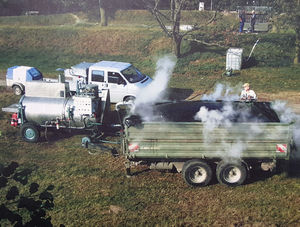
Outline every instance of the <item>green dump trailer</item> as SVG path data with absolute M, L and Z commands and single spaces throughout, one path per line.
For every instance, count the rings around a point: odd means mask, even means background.
M 123 152 L 127 160 L 126 165 L 127 173 L 130 174 L 130 167 L 137 164 L 145 164 L 150 166 L 150 169 L 172 169 L 181 172 L 186 183 L 193 186 L 205 186 L 209 184 L 215 173 L 219 183 L 231 186 L 237 186 L 243 184 L 249 175 L 250 171 L 258 167 L 262 167 L 266 170 L 271 169 L 281 161 L 288 160 L 293 149 L 292 128 L 293 124 L 273 123 L 233 123 L 221 125 L 213 127 L 201 122 L 146 122 L 130 127 L 125 125 L 123 140 Z

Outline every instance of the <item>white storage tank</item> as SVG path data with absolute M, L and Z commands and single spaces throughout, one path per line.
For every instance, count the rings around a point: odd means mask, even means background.
M 231 48 L 227 50 L 226 59 L 226 70 L 241 70 L 242 64 L 242 57 L 243 49 L 241 48 Z

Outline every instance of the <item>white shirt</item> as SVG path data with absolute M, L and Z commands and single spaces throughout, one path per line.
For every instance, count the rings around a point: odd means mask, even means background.
M 244 90 L 241 92 L 240 99 L 243 100 L 256 100 L 257 98 L 257 97 L 254 91 L 252 90 L 247 90 L 249 91 Z

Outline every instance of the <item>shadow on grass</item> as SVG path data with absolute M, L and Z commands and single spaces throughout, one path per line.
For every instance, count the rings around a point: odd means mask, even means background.
M 292 158 L 289 163 L 288 170 L 288 176 L 291 177 L 296 178 L 300 178 L 300 159 Z
M 257 66 L 258 64 L 257 60 L 253 57 L 248 58 L 250 59 L 246 58 L 243 58 L 242 63 L 242 69 L 245 69 Z
M 132 177 L 140 175 L 144 173 L 146 173 L 152 171 L 154 171 L 149 168 L 144 168 L 146 169 L 138 170 L 137 170 L 133 172 L 131 172 L 129 176 Z
M 40 185 L 35 182 L 31 183 L 28 187 L 28 181 L 29 175 L 34 171 L 31 169 L 23 169 L 19 168 L 19 164 L 16 162 L 11 162 L 8 166 L 4 166 L 4 165 L 0 163 L 0 190 L 1 195 L 6 194 L 6 202 L 4 201 L 0 206 L 0 220 L 5 220 L 10 221 L 11 225 L 18 226 L 53 226 L 51 222 L 51 216 L 47 215 L 47 211 L 53 209 L 54 205 L 54 198 L 50 191 L 54 189 L 54 185 L 49 185 L 45 190 L 40 190 Z M 28 216 L 30 216 L 30 220 L 27 219 Z M 16 185 L 15 182 L 21 183 Z M 22 189 L 18 188 L 22 187 Z
M 264 171 L 260 169 L 255 169 L 257 170 L 253 170 L 250 174 L 249 178 L 246 180 L 245 185 L 254 183 L 260 181 L 264 181 L 269 178 L 270 178 L 275 175 L 278 174 L 278 171 Z
M 264 171 L 260 169 L 257 169 L 252 171 L 249 180 L 248 178 L 246 184 L 249 184 L 260 181 L 263 181 L 274 176 L 282 173 L 286 173 L 288 177 L 295 178 L 299 178 L 300 176 L 300 159 L 293 159 L 293 158 L 288 161 L 284 162 L 286 161 L 281 162 L 277 168 L 272 171 Z
M 79 130 L 61 129 L 57 130 L 56 128 L 47 128 L 49 129 L 42 130 L 41 133 L 41 137 L 39 141 L 40 142 L 44 142 L 53 143 L 57 142 L 61 140 L 67 139 L 77 135 L 81 135 L 83 136 L 88 134 L 88 132 L 84 130 Z
M 195 41 L 191 41 L 188 46 L 188 50 L 184 53 L 181 54 L 182 59 L 183 58 L 187 57 L 196 53 L 203 53 L 208 52 L 217 55 L 221 56 L 225 55 L 226 51 L 226 48 L 224 48 L 216 46 L 208 46 L 202 43 L 197 42 Z

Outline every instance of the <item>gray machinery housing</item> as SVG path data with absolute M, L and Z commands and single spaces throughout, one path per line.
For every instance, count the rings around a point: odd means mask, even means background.
M 41 81 L 33 82 L 27 87 L 26 94 L 22 96 L 18 104 L 14 104 L 1 110 L 8 112 L 14 112 L 10 123 L 14 126 L 21 126 L 21 134 L 23 139 L 28 142 L 36 142 L 39 138 L 39 129 L 42 127 L 47 128 L 49 127 L 79 129 L 89 129 L 103 124 L 105 113 L 109 110 L 110 102 L 108 90 L 103 90 L 99 93 L 97 85 L 86 85 L 77 89 L 77 93 L 73 96 L 69 90 L 69 84 L 60 79 L 58 83 L 52 82 L 45 82 Z

